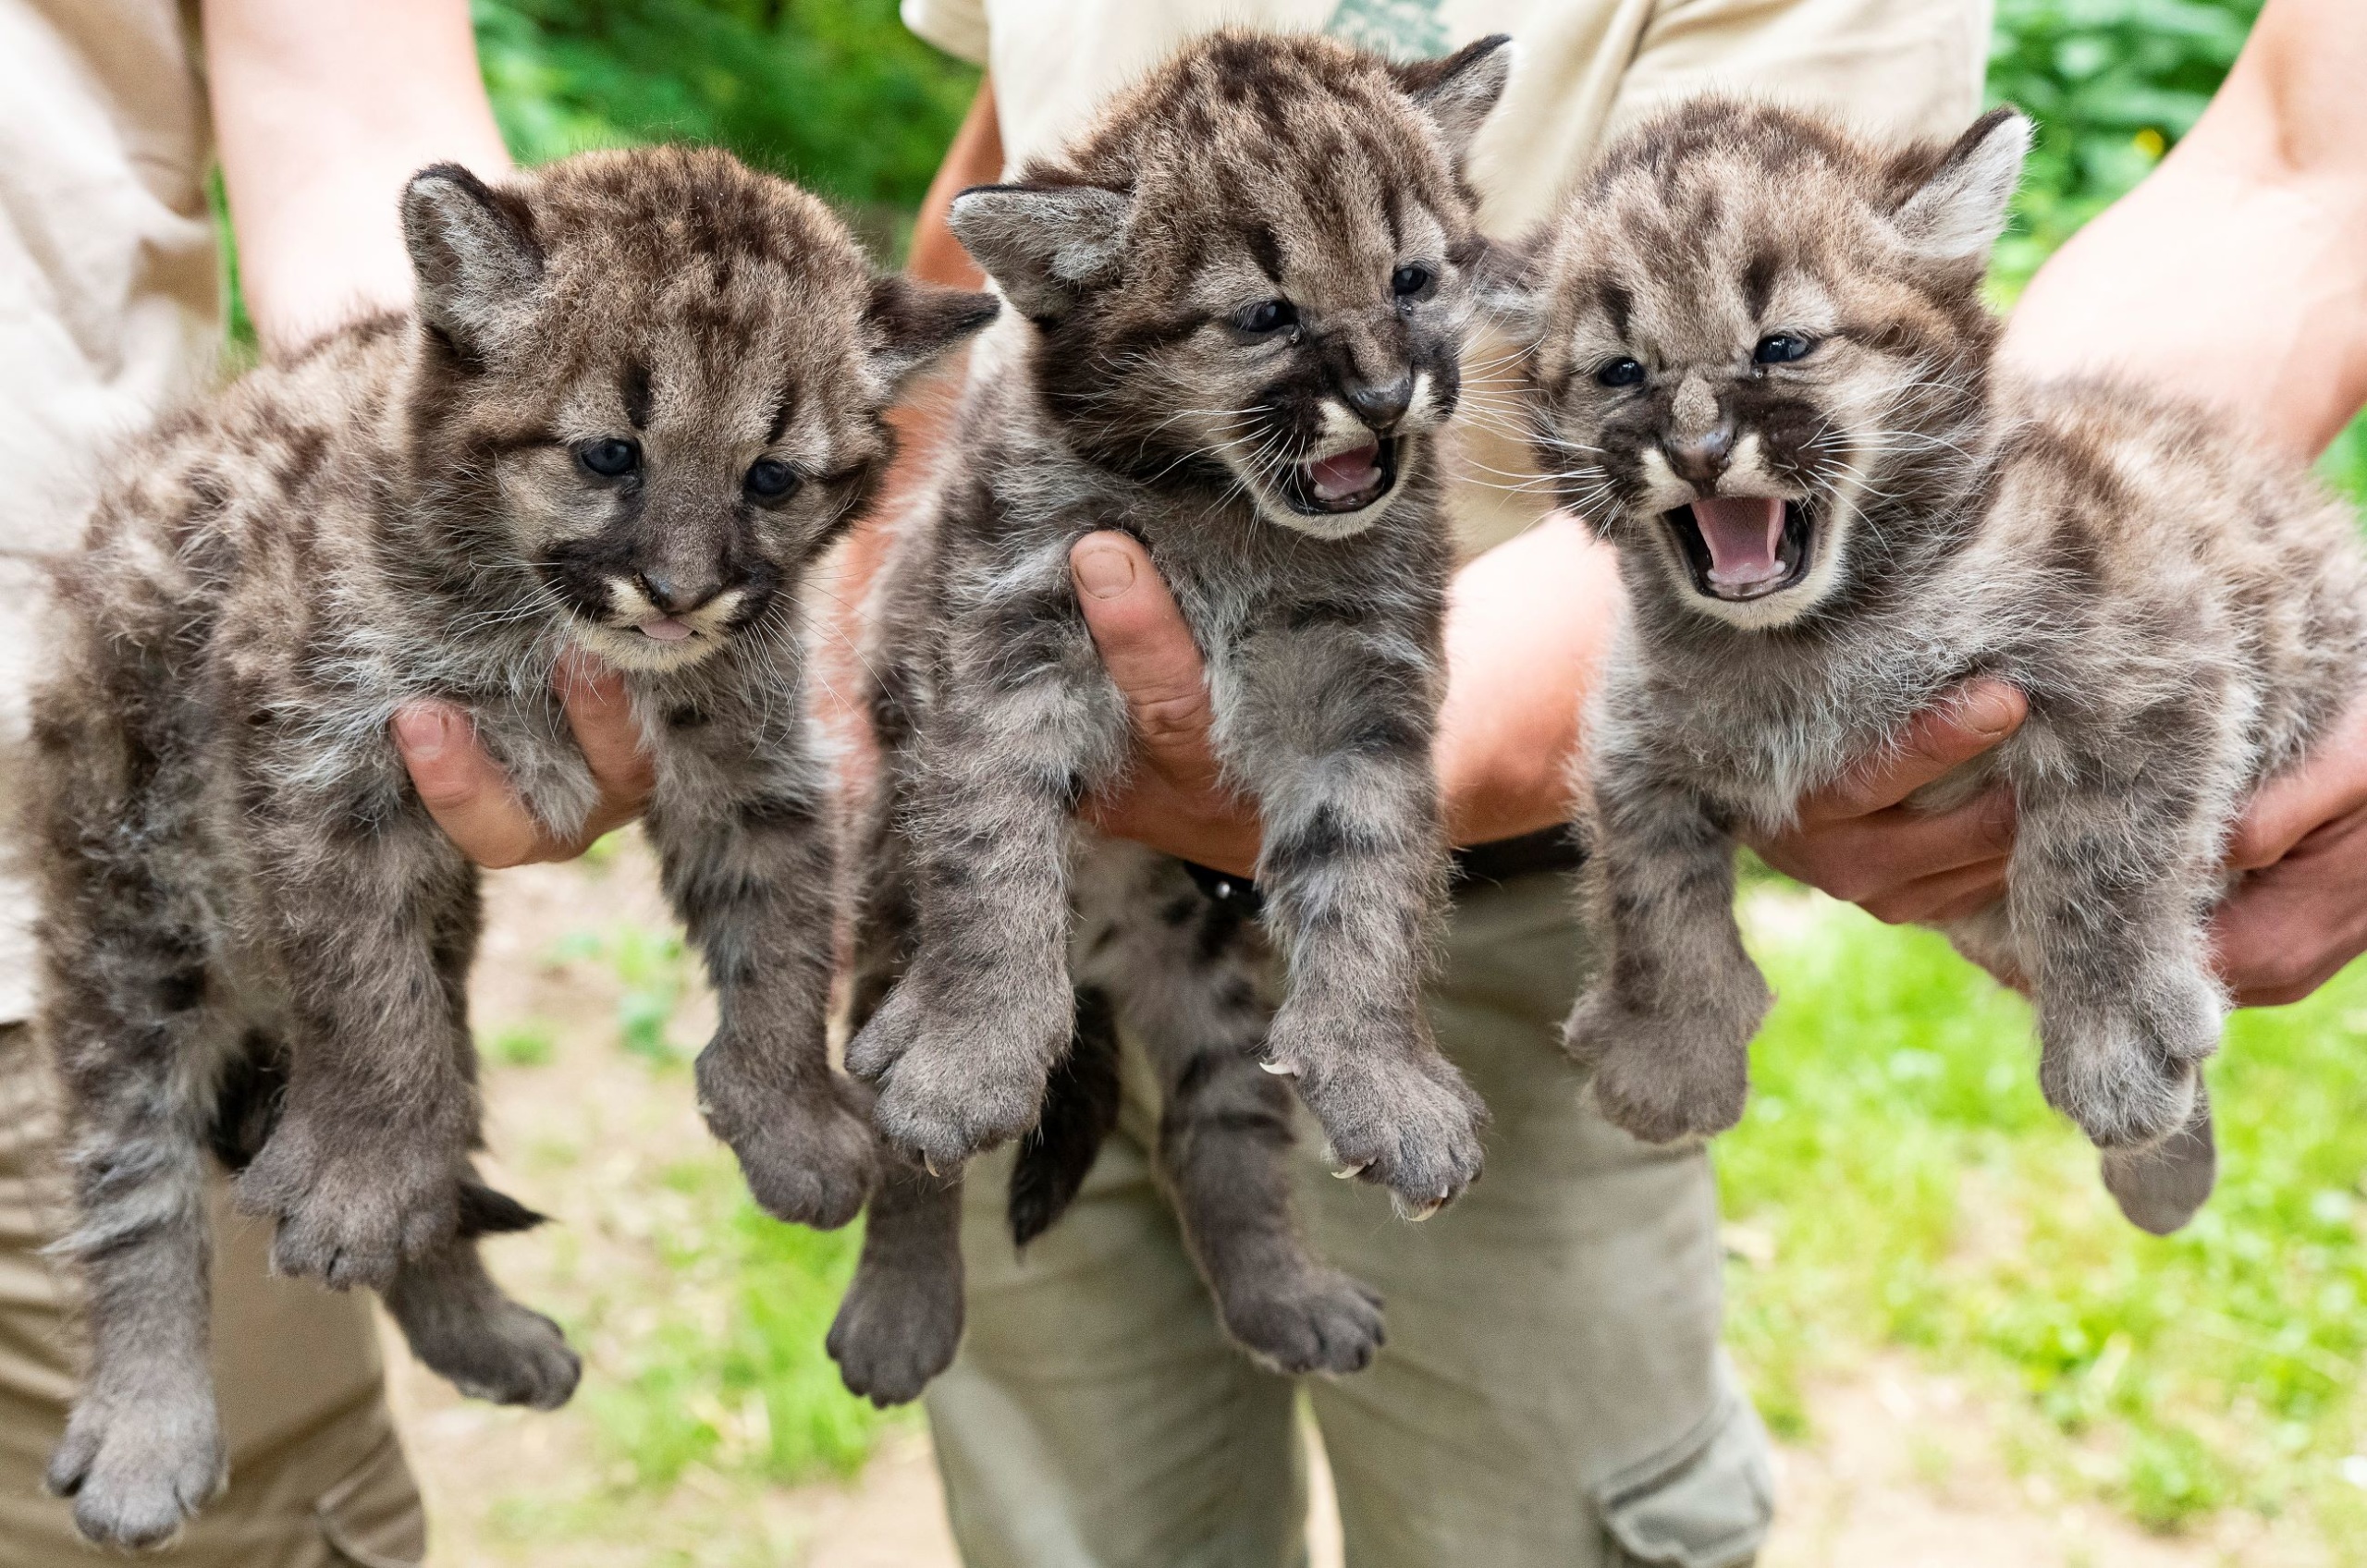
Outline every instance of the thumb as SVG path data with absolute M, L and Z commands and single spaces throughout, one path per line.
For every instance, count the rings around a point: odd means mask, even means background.
M 1098 531 L 1073 545 L 1069 561 L 1079 602 L 1098 654 L 1127 704 L 1132 727 L 1146 761 L 1158 772 L 1180 782 L 1213 781 L 1219 770 L 1208 740 L 1212 716 L 1200 654 L 1182 613 L 1139 541 L 1122 533 Z

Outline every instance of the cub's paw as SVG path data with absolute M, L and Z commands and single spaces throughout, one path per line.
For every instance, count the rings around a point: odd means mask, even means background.
M 2041 1084 L 2050 1103 L 2075 1121 L 2099 1148 L 2137 1150 L 2156 1143 L 2186 1126 L 2194 1112 L 2199 1078 L 2196 1065 L 2216 1048 L 2221 1022 L 2221 997 L 2200 973 L 2140 989 L 2138 1005 L 2053 1006 L 2041 995 Z
M 211 1392 L 192 1386 L 170 1394 L 129 1395 L 92 1392 L 77 1405 L 43 1478 L 49 1492 L 73 1499 L 76 1527 L 88 1540 L 105 1546 L 140 1550 L 163 1545 L 224 1488 L 227 1478 L 226 1452 Z
M 553 1411 L 567 1403 L 579 1383 L 582 1364 L 556 1323 L 489 1287 L 484 1294 L 446 1301 L 423 1303 L 404 1298 L 404 1281 L 399 1280 L 386 1298 L 414 1355 L 465 1395 L 493 1403 Z
M 844 1226 L 861 1211 L 875 1175 L 876 1138 L 862 1104 L 864 1093 L 834 1073 L 788 1090 L 765 1091 L 751 1084 L 737 1056 L 712 1046 L 699 1057 L 696 1072 L 700 1107 L 711 1129 L 734 1150 L 753 1197 L 765 1211 L 781 1220 L 828 1230 Z
M 1220 1301 L 1220 1317 L 1228 1334 L 1262 1365 L 1286 1374 L 1350 1374 L 1365 1369 L 1385 1340 L 1381 1297 L 1356 1280 L 1335 1269 L 1314 1265 L 1275 1280 L 1233 1283 Z
M 917 985 L 908 977 L 893 986 L 868 1021 L 850 1039 L 844 1055 L 848 1071 L 858 1079 L 875 1084 L 898 1063 L 924 1032 L 924 1006 Z
M 2169 1137 L 2148 1148 L 2105 1150 L 2102 1157 L 2103 1181 L 2128 1221 L 2152 1234 L 2167 1236 L 2186 1225 L 2208 1198 L 2215 1182 L 2215 1144 L 2208 1096 L 2199 1090 L 2188 1123 Z
M 1365 1180 L 1390 1188 L 1402 1213 L 1424 1219 L 1462 1194 L 1480 1174 L 1485 1109 L 1449 1061 L 1419 1033 L 1390 1041 L 1363 1042 L 1328 1056 L 1313 1046 L 1320 1025 L 1301 1025 L 1284 1016 L 1269 1035 L 1269 1057 L 1298 1072 L 1300 1096 L 1321 1126 L 1335 1158 Z
M 949 1366 L 956 1354 L 963 1328 L 963 1276 L 957 1257 L 950 1267 L 884 1267 L 866 1261 L 855 1276 L 828 1331 L 825 1346 L 849 1390 L 883 1408 L 911 1402 Z
M 288 1136 L 295 1124 L 286 1121 L 239 1181 L 236 1198 L 242 1212 L 277 1221 L 271 1260 L 275 1273 L 314 1279 L 335 1289 L 386 1288 L 404 1263 L 424 1256 L 451 1238 L 458 1228 L 460 1186 L 467 1169 L 463 1141 L 423 1137 L 414 1143 L 393 1137 L 329 1152 L 313 1139 Z
M 1643 1142 L 1662 1144 L 1723 1132 L 1741 1119 L 1748 1094 L 1748 1034 L 1735 1039 L 1731 1031 L 1690 1018 L 1670 1018 L 1637 1012 L 1619 1006 L 1606 992 L 1584 998 L 1566 1026 L 1565 1043 L 1571 1057 L 1592 1071 L 1588 1088 L 1604 1118 Z
M 1034 1126 L 1040 1115 L 1050 1066 L 1067 1047 L 1073 1024 L 1069 992 L 1058 995 L 1059 1009 L 1010 1009 L 1000 1017 L 933 1018 L 879 1080 L 873 1121 L 889 1144 L 918 1156 L 933 1170 L 947 1171 L 984 1149 L 1015 1138 Z

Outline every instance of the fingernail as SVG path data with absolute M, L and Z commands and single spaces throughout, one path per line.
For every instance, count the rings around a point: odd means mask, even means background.
M 1128 591 L 1134 582 L 1134 568 L 1130 553 L 1115 546 L 1099 545 L 1086 548 L 1077 556 L 1073 564 L 1073 572 L 1079 586 L 1090 596 L 1102 599 L 1113 598 Z
M 1961 716 L 1967 726 L 1976 733 L 1990 736 L 2001 735 L 2008 731 L 2017 721 L 2017 705 L 2010 691 L 1991 685 L 1973 688 L 1967 695 L 1962 705 Z
M 432 760 L 439 756 L 448 743 L 448 729 L 446 716 L 439 709 L 424 706 L 399 709 L 393 719 L 399 746 L 408 754 L 421 760 Z

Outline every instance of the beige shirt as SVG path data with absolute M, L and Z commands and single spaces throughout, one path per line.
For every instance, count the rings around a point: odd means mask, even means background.
M 220 336 L 215 241 L 204 195 L 208 122 L 189 12 L 172 0 L 0 0 L 0 812 L 13 819 L 21 792 L 27 687 L 39 675 L 40 557 L 74 543 L 105 448 L 146 423 L 156 409 L 210 364 Z M 31 1001 L 30 891 L 13 870 L 0 868 L 0 1022 L 25 1017 Z
M 1993 0 L 900 0 L 904 22 L 924 40 L 990 69 L 1008 167 L 1061 145 L 1103 97 L 1194 35 L 1230 22 L 1289 31 L 1319 31 L 1402 57 L 1434 57 L 1495 31 L 1512 35 L 1517 55 L 1504 96 L 1475 144 L 1471 170 L 1483 196 L 1482 225 L 1499 238 L 1513 238 L 1541 218 L 1608 136 L 1669 102 L 1714 90 L 1820 109 L 1870 135 L 1954 137 L 1977 114 L 1981 102 Z M 1457 533 L 1467 553 L 1506 538 L 1542 516 L 1541 488 L 1527 484 L 1527 454 L 1473 422 L 1460 423 L 1463 472 L 1502 476 L 1485 484 L 1467 479 L 1452 492 Z M 1478 386 L 1471 396 L 1487 401 L 1510 395 L 1507 387 Z M 1499 362 L 1502 356 L 1482 347 L 1472 362 Z

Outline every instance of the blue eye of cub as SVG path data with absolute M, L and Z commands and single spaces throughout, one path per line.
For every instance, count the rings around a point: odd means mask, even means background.
M 746 472 L 744 483 L 748 494 L 757 498 L 768 500 L 781 498 L 796 486 L 799 475 L 789 465 L 777 459 L 767 458 L 757 459 Z
M 1393 293 L 1400 298 L 1406 298 L 1421 294 L 1432 283 L 1433 276 L 1429 269 L 1422 265 L 1410 263 L 1395 269 L 1391 281 Z
M 1762 338 L 1755 349 L 1754 361 L 1760 364 L 1788 363 L 1804 358 L 1815 347 L 1811 340 L 1797 334 L 1777 333 Z
M 1269 300 L 1247 307 L 1235 317 L 1235 324 L 1242 331 L 1255 335 L 1266 335 L 1295 324 L 1298 318 L 1294 306 L 1286 300 Z
M 587 471 L 601 477 L 615 478 L 629 473 L 638 466 L 641 453 L 637 444 L 628 439 L 609 438 L 583 444 L 576 448 L 577 460 Z
M 1623 357 L 1610 361 L 1600 367 L 1594 374 L 1598 384 L 1607 387 L 1629 387 L 1640 385 L 1645 379 L 1646 374 L 1643 366 L 1635 359 Z

